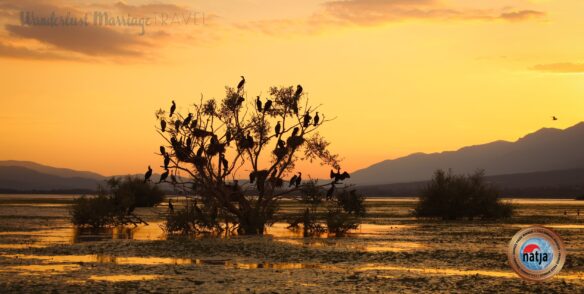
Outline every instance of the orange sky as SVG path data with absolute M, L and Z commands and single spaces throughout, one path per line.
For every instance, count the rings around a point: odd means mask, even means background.
M 144 172 L 146 165 L 159 165 L 159 158 L 154 155 L 161 141 L 155 131 L 154 111 L 175 99 L 182 110 L 201 96 L 221 98 L 225 85 L 235 86 L 242 74 L 246 76 L 250 95 L 265 93 L 270 86 L 302 84 L 312 102 L 323 104 L 322 112 L 338 118 L 320 132 L 333 142 L 332 149 L 344 157 L 343 167 L 350 171 L 381 161 L 417 152 L 436 152 L 501 139 L 512 140 L 543 127 L 564 128 L 584 120 L 584 17 L 584 2 L 579 0 L 551 1 L 453 1 L 427 0 L 267 1 L 245 0 L 183 1 L 118 1 L 0 0 L 0 159 L 30 160 L 50 165 L 98 172 L 107 175 Z M 147 26 L 142 36 L 138 27 L 49 27 L 20 25 L 20 11 L 32 11 L 40 15 L 49 13 L 82 15 L 104 10 L 114 16 L 183 17 L 197 13 L 198 23 L 181 21 Z M 308 175 L 323 176 L 329 169 L 311 166 Z M 561 118 L 553 123 L 552 114 Z

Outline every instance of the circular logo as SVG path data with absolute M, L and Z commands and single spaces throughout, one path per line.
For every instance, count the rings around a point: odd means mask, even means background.
M 533 226 L 521 230 L 514 235 L 509 245 L 508 257 L 510 265 L 519 276 L 525 279 L 535 281 L 542 281 L 551 278 L 561 270 L 564 264 L 566 256 L 564 245 L 560 237 L 550 229 L 538 226 Z

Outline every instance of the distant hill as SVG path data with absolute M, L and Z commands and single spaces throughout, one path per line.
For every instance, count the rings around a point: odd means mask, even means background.
M 0 162 L 0 167 L 23 167 L 44 174 L 62 177 L 69 178 L 75 177 L 92 179 L 97 180 L 102 180 L 106 178 L 105 176 L 92 172 L 86 171 L 78 171 L 70 169 L 64 168 L 58 168 L 44 165 L 33 162 L 27 161 L 5 160 Z
M 62 190 L 87 190 L 94 191 L 98 185 L 103 181 L 98 179 L 79 177 L 66 177 L 39 172 L 29 168 L 16 166 L 0 166 L 0 189 L 7 191 L 39 191 Z
M 501 175 L 584 168 L 584 123 L 580 123 L 564 130 L 549 128 L 543 128 L 538 131 L 527 135 L 514 142 L 502 141 L 497 141 L 487 144 L 465 147 L 455 151 L 449 151 L 429 154 L 419 153 L 396 159 L 383 161 L 367 168 L 356 171 L 351 174 L 351 183 L 362 185 L 377 185 L 423 181 L 430 179 L 435 169 L 452 169 L 454 173 L 470 173 L 478 169 L 484 169 L 487 175 Z
M 503 197 L 535 197 L 558 198 L 572 198 L 584 194 L 584 168 L 577 169 L 537 172 L 490 176 L 485 177 L 488 182 L 497 186 L 501 192 Z M 418 182 L 401 183 L 378 185 L 361 185 L 358 187 L 359 191 L 369 196 L 416 196 L 420 195 L 420 191 L 427 185 L 429 181 L 416 181 Z

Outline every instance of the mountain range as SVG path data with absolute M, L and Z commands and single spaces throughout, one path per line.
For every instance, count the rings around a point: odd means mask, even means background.
M 437 169 L 452 170 L 453 173 L 471 173 L 479 169 L 484 169 L 488 180 L 500 186 L 506 195 L 544 197 L 570 196 L 584 192 L 584 121 L 564 130 L 549 128 L 544 128 L 523 137 L 514 142 L 504 141 L 497 141 L 486 144 L 464 147 L 457 150 L 429 154 L 417 153 L 395 159 L 383 161 L 366 168 L 352 172 L 350 182 L 357 185 L 359 189 L 373 196 L 400 196 L 417 195 Z M 83 193 L 96 190 L 97 186 L 103 183 L 108 177 L 92 172 L 52 167 L 28 161 L 0 160 L 0 193 L 50 192 L 67 193 Z M 155 180 L 160 175 L 152 175 Z
M 450 170 L 454 173 L 470 173 L 482 168 L 488 176 L 575 169 L 584 168 L 584 121 L 564 130 L 552 128 L 544 128 L 523 137 L 514 142 L 504 141 L 497 141 L 486 144 L 464 147 L 455 151 L 448 151 L 428 154 L 424 153 L 417 153 L 395 159 L 382 161 L 366 168 L 351 173 L 351 183 L 361 185 L 380 185 L 421 181 L 429 180 L 436 169 Z

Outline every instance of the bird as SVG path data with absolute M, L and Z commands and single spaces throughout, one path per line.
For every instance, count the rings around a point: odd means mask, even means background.
M 176 105 L 174 100 L 172 100 L 172 104 L 170 110 L 170 116 L 174 116 L 173 115 L 176 109 Z
M 292 105 L 292 109 L 295 115 L 298 115 L 299 110 L 298 109 L 298 104 L 296 100 L 294 101 L 293 101 Z
M 150 166 L 148 166 L 148 170 L 145 174 L 145 178 L 144 182 L 148 182 L 149 181 L 151 176 L 152 176 L 152 170 Z
M 221 162 L 223 166 L 223 172 L 225 173 L 228 169 L 228 162 L 223 153 L 222 155 L 221 153 L 220 158 Z
M 168 153 L 166 153 L 164 157 L 164 168 L 167 169 L 168 169 L 168 168 L 170 161 L 170 157 Z
M 555 116 L 552 116 L 552 119 L 555 121 L 559 119 Z
M 248 132 L 246 137 L 247 143 L 247 144 L 249 147 L 249 148 L 253 147 L 254 143 L 252 136 L 251 137 L 250 132 Z
M 335 185 L 336 184 L 332 183 L 330 188 L 328 190 L 326 196 L 327 200 L 331 198 L 335 190 Z
M 286 148 L 285 143 L 283 140 L 279 139 L 278 142 L 278 146 L 283 149 Z
M 165 153 L 166 155 L 165 147 L 164 146 L 160 146 L 160 154 L 164 155 Z
M 331 179 L 335 177 L 336 174 L 331 168 L 330 173 L 330 177 Z
M 236 107 L 238 107 L 242 105 L 242 104 L 245 100 L 245 98 L 241 96 L 239 96 L 236 102 Z
M 306 129 L 309 126 L 311 118 L 310 114 L 307 111 L 304 116 L 304 123 L 303 125 Z
M 319 124 L 320 118 L 318 112 L 316 112 L 314 119 L 314 126 L 317 126 Z
M 161 131 L 164 132 L 165 132 L 166 126 L 166 122 L 165 120 L 161 120 L 160 124 L 161 126 Z
M 293 130 L 291 137 L 295 137 L 298 133 L 299 132 L 299 128 L 297 127 L 296 126 Z
M 276 126 L 275 127 L 275 133 L 277 137 L 279 135 L 281 130 L 281 126 L 280 121 L 278 121 Z
M 195 129 L 197 126 L 198 122 L 195 118 L 195 120 L 193 120 L 190 126 L 191 129 Z
M 159 182 L 160 183 L 165 181 L 169 175 L 169 171 L 167 168 L 165 172 L 161 174 Z
M 241 76 L 241 78 L 242 78 L 240 82 L 238 83 L 237 88 L 238 93 L 242 90 L 245 84 L 246 81 L 244 77 L 245 76 Z
M 265 103 L 264 106 L 264 112 L 266 112 L 270 110 L 273 102 L 271 102 L 273 101 L 268 99 Z
M 289 183 L 289 187 L 293 187 L 291 186 L 295 185 L 297 179 L 297 175 L 295 175 L 290 179 Z
M 296 91 L 294 95 L 294 99 L 297 100 L 298 100 L 298 99 L 302 93 L 303 91 L 303 89 L 301 85 L 297 85 L 297 87 Z
M 302 174 L 300 171 L 299 174 L 297 178 L 296 179 L 295 186 L 297 187 L 301 184 L 302 178 Z
M 183 122 L 184 127 L 185 126 L 189 126 L 190 121 L 191 122 L 193 115 L 192 117 L 192 113 L 189 113 L 188 115 Z
M 181 125 L 181 121 L 177 119 L 174 124 L 175 128 L 175 130 L 176 130 L 178 131 Z
M 260 97 L 261 96 L 257 96 L 256 101 L 256 105 L 258 112 L 262 112 L 262 103 Z

